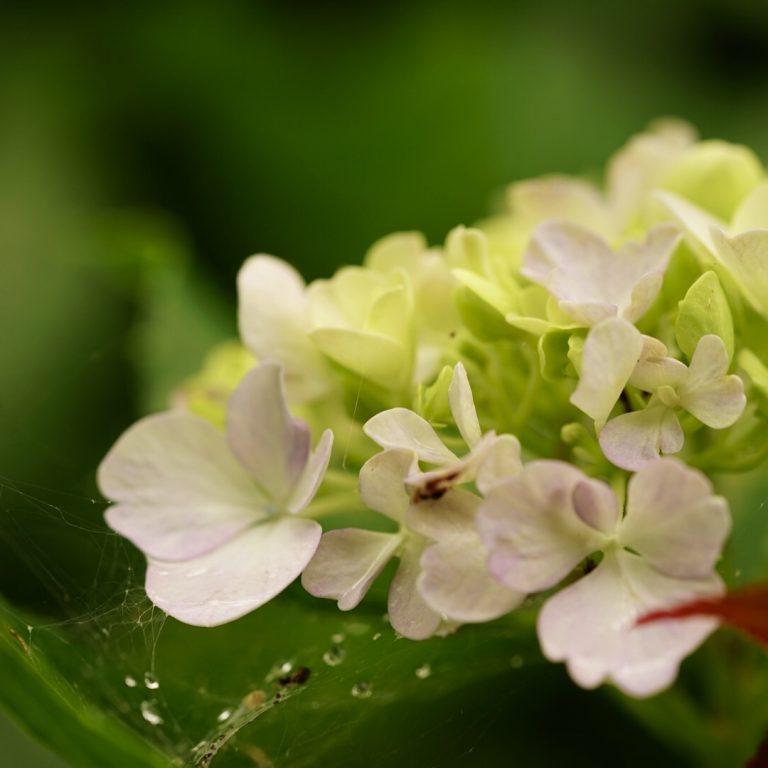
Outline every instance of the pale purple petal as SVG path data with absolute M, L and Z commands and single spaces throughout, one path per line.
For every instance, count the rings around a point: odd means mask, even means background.
M 462 538 L 456 537 L 427 547 L 421 559 L 421 573 L 417 585 L 421 594 L 432 609 L 452 620 L 463 622 L 480 622 L 489 621 L 505 614 L 519 606 L 526 595 L 503 586 L 490 572 L 487 563 L 489 553 L 476 534 Z
M 620 529 L 619 540 L 623 546 L 631 547 L 659 570 L 671 576 L 686 578 L 696 578 L 708 575 L 715 565 L 731 527 L 730 516 L 726 499 L 714 495 L 712 485 L 704 475 L 673 459 L 665 459 L 648 464 L 630 479 L 628 489 L 627 512 Z
M 350 610 L 358 605 L 374 580 L 394 554 L 402 539 L 401 535 L 350 528 L 334 530 L 325 533 L 313 558 L 302 574 L 302 584 L 309 593 L 317 597 L 337 599 L 339 610 Z
M 521 473 L 494 487 L 480 506 L 477 521 L 481 537 L 490 552 L 489 569 L 508 588 L 527 593 L 540 591 L 555 585 L 588 555 L 604 545 L 606 536 L 581 520 L 574 510 L 573 495 L 575 488 L 588 478 L 571 465 L 558 461 L 537 461 L 527 465 Z
M 650 405 L 643 410 L 627 413 L 616 417 L 607 423 L 600 433 L 599 438 L 600 445 L 606 457 L 615 465 L 630 471 L 637 471 L 649 462 L 658 459 L 661 453 L 670 454 L 680 451 L 684 443 L 684 434 L 674 411 L 663 405 Z
M 606 681 L 612 681 L 627 694 L 643 698 L 659 692 L 674 682 L 680 662 L 697 647 L 717 626 L 716 620 L 706 618 L 663 622 L 635 627 L 636 620 L 649 611 L 678 604 L 694 598 L 719 594 L 723 585 L 715 574 L 696 580 L 681 580 L 660 574 L 640 558 L 625 552 L 608 552 L 594 571 L 549 599 L 539 614 L 538 633 L 543 653 L 550 661 L 565 661 L 572 679 L 584 688 L 593 688 Z
M 248 470 L 272 502 L 283 504 L 293 491 L 306 467 L 310 450 L 310 434 L 307 425 L 292 417 L 287 407 L 283 388 L 281 367 L 277 363 L 266 362 L 259 365 L 246 375 L 230 399 L 227 420 L 227 433 L 231 450 L 243 466 Z
M 572 496 L 574 512 L 581 520 L 592 528 L 608 536 L 614 535 L 621 515 L 618 500 L 613 490 L 604 483 L 596 480 L 585 478 L 574 487 Z
M 428 463 L 439 464 L 457 461 L 457 456 L 447 449 L 431 425 L 424 419 L 412 411 L 399 407 L 379 413 L 367 421 L 363 428 L 364 432 L 381 447 L 386 449 L 393 448 L 408 449 L 414 451 L 420 460 Z
M 425 639 L 439 632 L 443 622 L 442 617 L 427 604 L 417 589 L 417 582 L 420 572 L 420 559 L 424 549 L 424 540 L 409 539 L 401 553 L 399 567 L 391 583 L 388 598 L 388 614 L 391 625 L 400 634 L 415 641 Z
M 359 475 L 359 490 L 362 501 L 370 509 L 385 515 L 398 522 L 402 522 L 410 503 L 410 496 L 406 489 L 405 477 L 417 469 L 416 456 L 413 451 L 402 449 L 389 449 L 375 455 L 364 464 Z
M 472 392 L 464 365 L 460 362 L 455 365 L 452 378 L 448 392 L 450 406 L 454 421 L 462 437 L 468 446 L 472 448 L 480 441 L 482 434 L 475 407 Z
M 319 442 L 310 456 L 303 473 L 299 479 L 286 505 L 289 512 L 296 513 L 305 508 L 313 499 L 324 477 L 330 459 L 333 440 L 333 432 L 328 428 L 323 433 Z
M 171 560 L 186 560 L 214 549 L 265 515 L 263 498 L 250 477 L 230 453 L 224 434 L 206 420 L 187 413 L 172 412 L 143 418 L 123 434 L 103 460 L 98 470 L 98 483 L 101 491 L 107 498 L 118 503 L 107 510 L 106 519 L 111 528 L 129 539 L 149 557 Z
M 182 622 L 198 626 L 215 626 L 235 620 L 261 606 L 281 592 L 301 573 L 316 551 L 321 535 L 321 527 L 316 521 L 290 516 L 280 516 L 269 519 L 249 528 L 213 551 L 189 561 L 176 563 L 154 560 L 149 561 L 146 577 L 146 591 L 151 601 L 165 612 Z
M 583 351 L 581 376 L 578 385 L 570 398 L 571 402 L 601 425 L 605 422 L 627 383 L 640 357 L 643 346 L 642 336 L 634 326 L 622 319 L 616 318 L 602 322 L 592 328 L 586 338 Z

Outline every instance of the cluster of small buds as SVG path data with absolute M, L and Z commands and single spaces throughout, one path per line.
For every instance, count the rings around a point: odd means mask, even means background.
M 632 139 L 610 162 L 602 189 L 578 178 L 550 177 L 514 184 L 505 210 L 474 228 L 458 227 L 433 249 L 415 232 L 392 235 L 372 246 L 363 263 L 307 285 L 290 265 L 269 255 L 252 256 L 238 274 L 241 343 L 216 349 L 205 369 L 177 393 L 172 411 L 140 420 L 119 439 L 99 468 L 99 486 L 111 502 L 106 522 L 146 554 L 146 590 L 152 602 L 180 621 L 207 627 L 235 620 L 276 596 L 299 576 L 310 595 L 335 599 L 343 612 L 354 609 L 393 557 L 400 561 L 389 588 L 388 614 L 394 630 L 413 641 L 457 631 L 462 624 L 491 621 L 519 609 L 527 596 L 545 593 L 536 628 L 545 657 L 565 662 L 574 681 L 588 689 L 608 680 L 632 696 L 650 696 L 674 682 L 680 662 L 719 625 L 711 615 L 639 623 L 644 616 L 722 594 L 726 587 L 715 569 L 732 525 L 727 500 L 715 494 L 709 474 L 752 468 L 768 454 L 768 364 L 768 183 L 763 166 L 748 149 L 718 141 L 697 141 L 689 126 L 669 120 Z M 356 526 L 329 525 L 341 513 Z

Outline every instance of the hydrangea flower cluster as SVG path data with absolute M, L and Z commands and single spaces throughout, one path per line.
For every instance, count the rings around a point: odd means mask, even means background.
M 609 681 L 632 696 L 650 696 L 673 683 L 680 663 L 719 625 L 711 615 L 637 623 L 646 614 L 721 595 L 726 587 L 715 569 L 731 528 L 730 510 L 709 479 L 714 473 L 749 469 L 768 455 L 768 367 L 760 355 L 768 323 L 768 182 L 764 168 L 749 149 L 717 141 L 698 141 L 687 125 L 669 120 L 634 138 L 610 161 L 602 188 L 580 179 L 555 176 L 517 183 L 508 190 L 505 210 L 471 228 L 454 228 L 442 247 L 430 247 L 419 233 L 394 234 L 373 245 L 363 262 L 308 285 L 285 261 L 264 254 L 247 259 L 238 277 L 241 344 L 216 349 L 204 371 L 177 393 L 172 411 L 140 420 L 119 439 L 99 468 L 100 489 L 114 504 L 107 510 L 107 523 L 147 556 L 146 593 L 157 606 L 181 621 L 206 627 L 232 621 L 266 603 L 299 577 L 306 591 L 352 611 L 394 557 L 400 562 L 389 586 L 388 617 L 397 633 L 413 640 L 453 633 L 463 624 L 492 621 L 532 603 L 541 606 L 537 626 L 542 652 L 551 661 L 563 661 L 577 684 L 590 688 Z

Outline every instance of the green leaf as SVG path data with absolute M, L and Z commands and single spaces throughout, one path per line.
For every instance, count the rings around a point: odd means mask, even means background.
M 677 342 L 680 348 L 690 360 L 701 337 L 708 334 L 718 335 L 723 341 L 731 360 L 734 349 L 734 333 L 733 322 L 728 302 L 717 275 L 712 270 L 703 274 L 689 289 L 679 305 L 675 330 Z

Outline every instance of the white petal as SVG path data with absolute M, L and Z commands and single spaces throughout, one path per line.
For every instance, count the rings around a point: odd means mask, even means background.
M 308 336 L 309 316 L 304 282 L 298 272 L 286 262 L 271 256 L 261 255 L 248 258 L 238 274 L 238 317 L 240 333 L 244 343 L 258 358 L 279 360 L 284 366 L 288 390 L 296 401 L 317 397 L 327 391 L 329 378 L 326 364 Z
M 479 469 L 490 454 L 497 439 L 493 432 L 489 432 L 475 445 L 467 456 L 462 459 L 445 464 L 434 470 L 423 472 L 416 469 L 405 478 L 406 485 L 411 491 L 412 498 L 423 499 L 438 498 L 447 491 L 456 486 L 474 481 Z
M 333 432 L 327 428 L 323 433 L 319 442 L 311 454 L 303 472 L 296 485 L 286 506 L 289 512 L 296 513 L 305 508 L 313 499 L 324 477 L 330 459 L 333 440 Z
M 665 191 L 656 191 L 655 196 L 667 209 L 683 228 L 689 240 L 697 252 L 708 261 L 714 253 L 715 247 L 710 234 L 712 227 L 720 227 L 724 224 L 717 219 L 691 203 L 675 194 Z
M 675 453 L 682 449 L 684 442 L 684 434 L 674 411 L 663 405 L 650 405 L 643 410 L 626 413 L 616 417 L 607 423 L 600 433 L 599 438 L 600 445 L 606 457 L 617 466 L 630 471 L 637 471 L 647 463 L 659 458 L 660 453 L 668 454 Z
M 472 448 L 480 441 L 482 434 L 475 407 L 472 392 L 464 365 L 460 362 L 455 365 L 452 379 L 448 392 L 449 401 L 452 415 L 462 437 L 468 446 Z
M 146 590 L 150 600 L 168 614 L 185 623 L 200 626 L 215 626 L 235 620 L 264 604 L 281 592 L 301 573 L 317 549 L 321 534 L 321 527 L 316 521 L 290 516 L 282 516 L 266 520 L 246 530 L 224 545 L 201 557 L 179 564 L 150 559 L 146 577 Z
M 635 627 L 636 620 L 648 611 L 677 604 L 693 598 L 717 594 L 722 591 L 721 581 L 714 575 L 698 580 L 681 580 L 662 575 L 640 558 L 624 552 L 608 552 L 595 571 L 558 593 L 543 606 L 538 619 L 538 632 L 543 654 L 552 661 L 565 661 L 571 676 L 581 687 L 592 688 L 610 679 L 627 694 L 638 697 L 650 696 L 666 688 L 675 679 L 680 662 L 700 644 L 717 626 L 717 620 L 701 619 L 662 622 Z
M 437 499 L 431 500 L 426 499 L 411 504 L 406 512 L 405 521 L 408 528 L 432 540 L 443 541 L 451 539 L 461 539 L 475 535 L 475 516 L 481 499 L 470 492 L 460 489 L 452 489 Z
M 187 413 L 173 412 L 144 418 L 123 434 L 102 462 L 98 471 L 98 482 L 101 493 L 118 504 L 107 509 L 106 518 L 110 527 L 128 538 L 149 557 L 172 560 L 193 558 L 215 548 L 266 514 L 263 510 L 264 502 L 251 478 L 231 454 L 224 435 L 208 421 Z
M 374 580 L 394 554 L 402 539 L 400 535 L 351 528 L 334 530 L 324 534 L 313 558 L 302 574 L 302 584 L 309 593 L 317 597 L 337 599 L 339 610 L 350 610 L 358 605 Z
M 388 598 L 388 612 L 391 625 L 400 634 L 407 638 L 414 640 L 426 639 L 439 631 L 443 618 L 427 604 L 417 589 L 416 583 L 420 573 L 420 560 L 424 547 L 424 542 L 411 539 L 406 544 L 400 556 L 400 565 L 391 583 Z
M 768 317 L 768 229 L 749 230 L 732 238 L 727 237 L 722 231 L 712 228 L 711 235 L 716 256 L 734 277 L 746 298 L 756 311 L 764 317 Z
M 731 527 L 727 502 L 721 497 L 714 495 L 711 483 L 704 475 L 673 459 L 665 459 L 649 463 L 630 479 L 628 490 L 627 512 L 620 529 L 620 543 L 638 552 L 649 562 L 668 575 L 684 578 L 694 578 L 706 576 L 711 572 L 720 554 Z
M 668 350 L 663 343 L 649 336 L 643 336 L 643 348 L 637 364 L 629 380 L 629 384 L 647 392 L 654 392 L 663 385 L 676 386 L 686 379 L 688 375 L 688 369 L 683 363 L 668 356 Z
M 402 386 L 408 377 L 412 363 L 412 352 L 398 340 L 382 334 L 354 329 L 330 327 L 317 328 L 310 333 L 310 337 L 317 347 L 329 358 L 355 374 L 388 389 Z
M 462 539 L 456 538 L 429 546 L 422 555 L 421 562 L 422 571 L 417 584 L 420 593 L 432 609 L 452 620 L 463 622 L 482 622 L 492 620 L 509 612 L 520 605 L 526 595 L 507 588 L 491 575 L 487 564 L 488 552 L 476 534 Z
M 572 318 L 586 325 L 591 325 L 617 313 L 633 323 L 641 317 L 655 298 L 661 283 L 658 275 L 663 274 L 671 255 L 679 240 L 679 232 L 672 225 L 659 225 L 651 229 L 644 243 L 631 243 L 624 246 L 618 254 L 614 254 L 605 241 L 580 227 L 562 222 L 551 221 L 540 225 L 533 234 L 529 248 L 524 257 L 522 272 L 525 276 L 546 286 Z
M 689 125 L 679 121 L 664 121 L 653 125 L 649 130 L 634 136 L 611 158 L 606 175 L 607 195 L 619 233 L 634 224 L 638 217 L 643 217 L 646 211 L 649 193 L 658 186 L 663 174 L 696 138 Z
M 477 487 L 481 494 L 487 495 L 496 484 L 521 471 L 522 467 L 520 442 L 515 436 L 506 434 L 495 438 L 489 450 L 483 458 L 477 470 L 475 481 Z
M 382 448 L 398 448 L 414 450 L 421 461 L 434 464 L 442 464 L 448 462 L 457 461 L 457 457 L 446 448 L 431 425 L 421 417 L 412 411 L 400 407 L 381 412 L 367 421 L 363 428 L 364 432 Z
M 402 449 L 389 449 L 375 455 L 364 464 L 359 475 L 359 488 L 362 501 L 368 508 L 385 515 L 399 522 L 403 521 L 410 502 L 410 496 L 405 487 L 405 477 L 417 469 L 416 456 L 413 451 Z
M 736 235 L 748 229 L 768 228 L 768 181 L 764 181 L 752 190 L 748 196 L 741 202 L 734 215 L 732 223 L 732 230 Z
M 631 322 L 637 322 L 651 306 L 661 288 L 662 278 L 671 257 L 681 238 L 679 228 L 670 224 L 661 224 L 655 226 L 649 231 L 645 241 L 641 243 L 630 243 L 622 247 L 617 255 L 620 265 L 620 277 L 614 277 L 614 290 L 618 290 L 623 285 L 631 285 L 628 301 L 623 301 L 620 305 L 622 317 Z
M 631 375 L 640 357 L 643 346 L 642 336 L 636 328 L 625 320 L 617 318 L 600 323 L 591 329 L 585 341 L 582 360 L 582 370 L 578 386 L 570 398 L 571 402 L 601 425 L 606 421 Z
M 728 353 L 724 343 L 720 337 L 710 334 L 702 337 L 698 343 L 692 357 L 688 376 L 679 392 L 682 406 L 708 426 L 719 429 L 731 426 L 740 416 L 746 405 L 743 381 L 736 375 L 726 376 L 729 365 Z
M 508 190 L 507 203 L 516 218 L 521 218 L 529 226 L 535 226 L 546 220 L 555 219 L 585 226 L 594 231 L 608 233 L 611 227 L 607 208 L 599 190 L 593 185 L 582 180 L 561 176 L 550 176 L 516 183 Z
M 492 573 L 509 588 L 528 593 L 544 590 L 558 583 L 584 558 L 604 545 L 607 537 L 582 520 L 574 510 L 573 497 L 574 489 L 586 480 L 586 476 L 569 464 L 556 461 L 537 461 L 527 465 L 521 473 L 494 487 L 480 506 L 477 523 L 482 539 L 490 552 L 489 566 Z
M 279 504 L 284 503 L 293 491 L 306 467 L 310 450 L 310 435 L 307 425 L 292 417 L 287 408 L 283 387 L 281 367 L 277 363 L 266 362 L 259 365 L 246 375 L 230 399 L 227 417 L 227 433 L 231 449 L 240 462 L 251 474 L 270 499 Z

